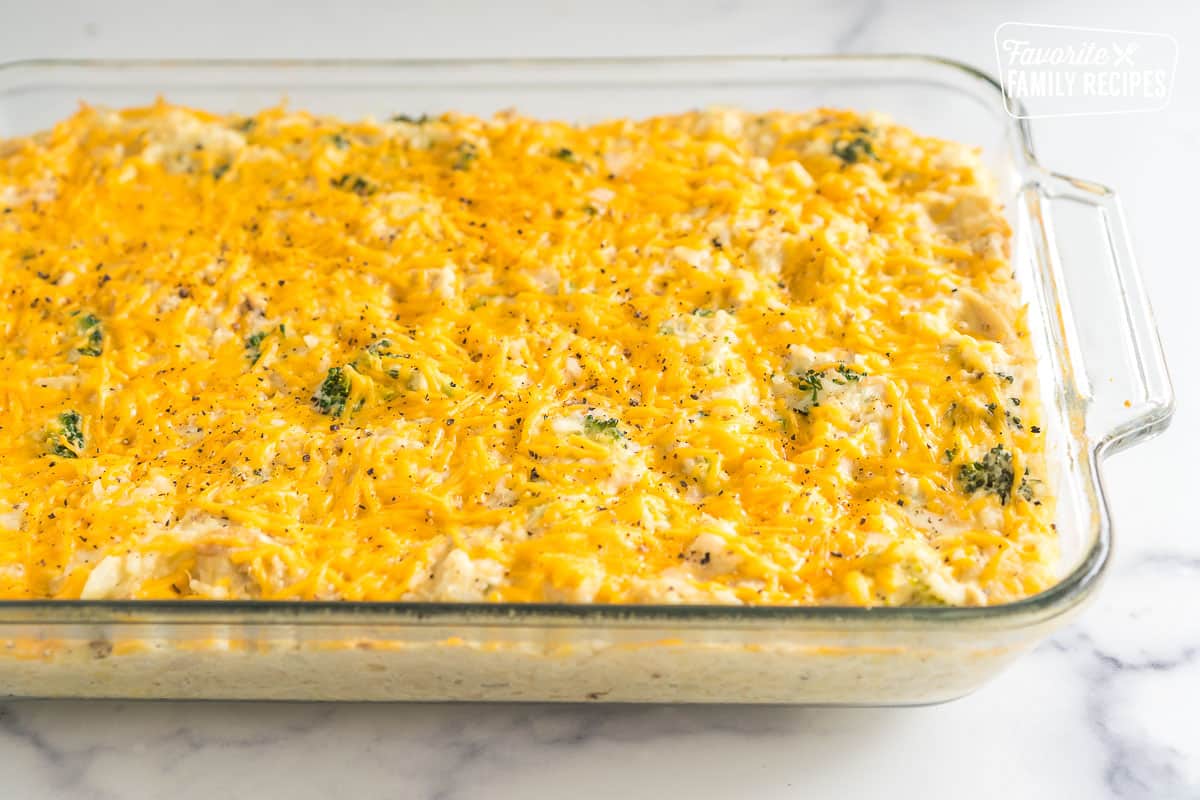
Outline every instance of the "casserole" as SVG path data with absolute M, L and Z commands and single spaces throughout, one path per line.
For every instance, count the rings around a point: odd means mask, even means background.
M 1015 601 L 1052 585 L 1056 546 L 1030 340 L 1008 254 L 1008 222 L 974 151 L 853 112 L 716 109 L 573 126 L 504 112 L 486 120 L 457 113 L 354 122 L 276 108 L 246 118 L 158 103 L 120 111 L 87 106 L 52 130 L 0 144 L 0 234 L 3 355 L 0 372 L 0 598 L 705 603 L 760 605 L 979 605 Z
M 1111 535 L 1096 468 L 1102 455 L 1165 426 L 1171 411 L 1170 388 L 1147 305 L 1131 261 L 1115 199 L 1102 187 L 1049 174 L 1036 165 L 1026 125 L 1006 117 L 996 84 L 970 69 L 930 59 L 893 57 L 833 59 L 790 58 L 585 62 L 445 62 L 377 64 L 24 64 L 7 67 L 0 79 L 0 135 L 8 137 L 46 126 L 67 114 L 78 99 L 114 107 L 143 103 L 164 92 L 172 102 L 248 113 L 287 97 L 296 106 L 350 118 L 392 108 L 487 113 L 515 104 L 524 114 L 582 119 L 641 115 L 720 105 L 759 109 L 835 105 L 884 112 L 924 134 L 979 145 L 999 185 L 1015 235 L 1013 261 L 1034 336 L 1047 441 L 1058 489 L 1055 519 L 1063 553 L 1062 580 L 1028 600 L 981 608 L 719 607 L 287 602 L 7 601 L 0 607 L 0 687 L 15 695 L 357 699 L 667 700 L 856 703 L 920 703 L 947 699 L 968 691 L 1066 619 L 1094 589 L 1108 556 Z M 1106 224 L 1106 240 L 1054 234 L 1063 224 L 1093 222 L 1097 208 Z

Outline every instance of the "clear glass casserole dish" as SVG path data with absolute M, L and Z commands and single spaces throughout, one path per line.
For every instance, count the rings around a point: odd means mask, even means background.
M 81 101 L 112 106 L 143 104 L 160 95 L 180 104 L 250 113 L 285 98 L 295 107 L 348 117 L 455 110 L 483 114 L 514 106 L 526 114 L 581 120 L 662 113 L 715 105 L 800 110 L 821 105 L 885 112 L 919 132 L 980 146 L 998 182 L 1014 234 L 1013 264 L 1029 309 L 1047 421 L 1048 455 L 1059 487 L 1056 523 L 1063 550 L 1061 581 L 1027 601 L 988 607 L 877 608 L 268 602 L 0 601 L 0 693 L 9 696 L 169 698 L 780 702 L 838 704 L 916 704 L 947 700 L 969 692 L 1068 620 L 1095 591 L 1110 556 L 1112 533 L 1099 467 L 1104 456 L 1164 429 L 1172 414 L 1172 392 L 1150 310 L 1135 267 L 1117 199 L 1107 188 L 1048 172 L 1035 159 L 1028 124 L 1006 115 L 999 85 L 975 69 L 930 57 L 884 56 L 572 61 L 330 62 L 26 62 L 0 66 L 0 138 L 52 126 Z

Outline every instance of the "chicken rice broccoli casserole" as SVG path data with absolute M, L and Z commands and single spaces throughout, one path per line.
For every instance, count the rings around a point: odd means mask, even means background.
M 993 185 L 970 147 L 921 136 L 878 115 L 831 110 L 759 113 L 725 109 L 577 125 L 502 113 L 488 119 L 456 114 L 348 122 L 275 107 L 250 116 L 220 115 L 163 103 L 123 111 L 86 107 L 48 131 L 0 143 L 0 598 L 204 598 L 864 605 L 1003 603 L 1053 584 L 1057 551 L 1031 342 L 1009 256 L 1009 230 Z

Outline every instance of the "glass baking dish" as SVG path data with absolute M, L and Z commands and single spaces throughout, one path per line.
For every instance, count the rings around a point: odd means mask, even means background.
M 0 66 L 0 138 L 29 133 L 69 115 L 80 101 L 113 106 L 144 104 L 161 95 L 174 102 L 245 114 L 285 99 L 294 107 L 351 117 L 455 110 L 483 114 L 513 106 L 528 114 L 578 120 L 655 114 L 716 105 L 798 110 L 825 105 L 886 112 L 920 132 L 977 145 L 996 176 L 1014 232 L 1014 266 L 1029 306 L 1058 493 L 1057 524 L 1063 551 L 1061 582 L 1039 596 L 1001 606 L 908 608 L 649 606 L 284 602 L 0 601 L 0 695 L 69 697 L 421 700 L 658 701 L 908 704 L 939 702 L 966 694 L 1071 618 L 1095 591 L 1112 550 L 1112 531 L 1099 467 L 1105 456 L 1166 428 L 1173 409 L 1172 392 L 1148 302 L 1140 283 L 1117 199 L 1108 188 L 1049 172 L 1035 160 L 1028 123 L 1006 115 L 999 85 L 973 68 L 932 57 L 884 56 L 523 61 L 253 62 L 24 62 Z

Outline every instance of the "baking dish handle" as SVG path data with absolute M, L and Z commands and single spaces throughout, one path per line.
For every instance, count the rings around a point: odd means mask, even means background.
M 1060 296 L 1060 306 L 1069 319 L 1067 348 L 1071 357 L 1077 390 L 1085 405 L 1085 430 L 1090 441 L 1103 450 L 1122 449 L 1166 428 L 1174 409 L 1173 392 L 1153 314 L 1136 265 L 1120 201 L 1112 190 L 1099 184 L 1054 173 L 1045 173 L 1041 182 L 1042 194 L 1053 208 L 1054 230 L 1059 233 L 1050 250 L 1056 262 L 1056 273 L 1067 289 Z M 1066 227 L 1090 227 L 1089 235 L 1061 235 Z

